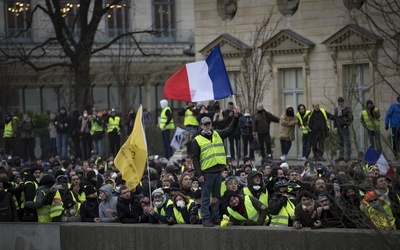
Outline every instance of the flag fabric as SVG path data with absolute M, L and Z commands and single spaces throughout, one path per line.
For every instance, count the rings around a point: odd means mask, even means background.
M 133 129 L 131 133 L 126 141 L 120 149 L 117 155 L 114 160 L 114 164 L 121 173 L 123 178 L 126 182 L 127 187 L 131 190 L 135 188 L 140 182 L 144 172 L 146 164 L 147 156 L 147 146 L 145 134 L 143 125 L 142 120 L 142 111 L 143 107 L 140 104 L 135 120 Z
M 216 46 L 212 51 L 206 60 L 190 63 L 187 64 L 169 78 L 166 82 L 164 88 L 164 98 L 167 99 L 177 100 L 189 102 L 193 102 L 224 99 L 234 94 L 233 93 L 221 52 L 220 47 Z
M 383 154 L 382 154 L 377 150 L 370 146 L 366 151 L 364 155 L 364 160 L 369 166 L 374 165 L 378 167 L 381 174 L 391 177 L 393 179 L 395 172 L 386 159 Z
M 179 127 L 177 127 L 175 133 L 171 142 L 170 146 L 176 149 L 177 150 L 179 150 L 181 146 L 182 141 L 184 137 L 184 134 L 185 130 Z

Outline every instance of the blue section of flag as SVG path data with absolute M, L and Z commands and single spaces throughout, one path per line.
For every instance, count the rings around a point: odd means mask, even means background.
M 206 60 L 205 60 L 208 66 L 208 73 L 211 80 L 213 84 L 214 100 L 218 100 L 229 97 L 234 94 L 233 93 L 229 79 L 223 59 L 221 51 L 218 44 L 213 50 L 207 58 Z
M 380 157 L 381 155 L 381 153 L 370 146 L 366 151 L 364 155 L 364 161 L 370 165 L 375 165 Z

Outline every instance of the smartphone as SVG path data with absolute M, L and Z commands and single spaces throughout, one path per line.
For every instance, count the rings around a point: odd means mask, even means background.
M 54 187 L 58 190 L 61 190 L 62 189 L 62 185 L 57 185 Z
M 310 162 L 310 172 L 314 172 L 315 168 L 314 162 Z

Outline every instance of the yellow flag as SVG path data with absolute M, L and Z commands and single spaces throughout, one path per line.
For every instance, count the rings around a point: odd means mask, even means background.
M 133 129 L 127 140 L 120 149 L 114 161 L 115 166 L 121 173 L 123 178 L 126 182 L 126 186 L 131 190 L 135 188 L 139 183 L 143 175 L 146 164 L 147 156 L 147 145 L 142 120 L 142 105 L 140 105 L 135 120 Z

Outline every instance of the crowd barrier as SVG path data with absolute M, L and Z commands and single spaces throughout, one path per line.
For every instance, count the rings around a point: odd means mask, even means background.
M 400 243 L 400 231 L 383 231 L 352 229 L 316 229 L 304 228 L 297 230 L 290 228 L 276 228 L 256 226 L 241 226 L 204 228 L 200 225 L 162 225 L 140 224 L 100 223 L 49 223 L 45 224 L 37 223 L 0 223 L 0 249 L 10 249 L 23 250 L 27 249 L 54 250 L 60 249 L 67 250 L 86 249 L 183 249 L 200 250 L 219 249 L 305 249 L 309 250 L 346 249 L 375 249 L 379 250 L 390 249 L 399 249 Z

